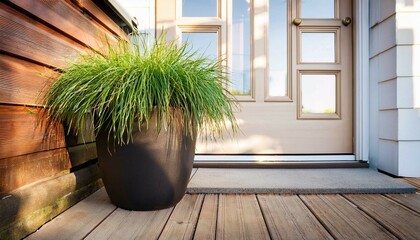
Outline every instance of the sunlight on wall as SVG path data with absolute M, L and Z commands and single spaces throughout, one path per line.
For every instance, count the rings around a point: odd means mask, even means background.
M 408 107 L 420 108 L 420 47 L 417 45 L 420 44 L 420 26 L 417 24 L 420 20 L 420 1 L 396 1 L 396 9 L 398 13 L 396 17 L 397 44 L 402 45 L 399 54 L 401 53 L 399 64 L 399 68 L 398 75 L 403 76 L 410 77 L 412 82 L 410 94 L 412 94 L 412 106 Z M 405 93 L 409 95 L 409 92 Z
M 262 154 L 267 153 L 282 153 L 283 151 L 281 145 L 277 139 L 271 138 L 264 135 L 253 135 L 249 136 L 241 136 L 240 139 L 229 139 L 221 140 L 217 142 L 210 142 L 210 141 L 206 143 L 202 142 L 197 142 L 196 151 L 197 153 L 203 152 L 220 153 L 224 153 L 229 152 L 229 150 L 235 149 L 236 152 L 241 153 L 253 153 L 251 154 L 260 153 Z
M 146 34 L 149 39 L 153 39 L 155 34 L 155 15 L 154 17 L 155 9 L 155 0 L 135 0 L 137 1 L 129 0 L 114 0 L 117 2 L 128 12 L 131 16 L 136 18 L 138 23 L 138 30 L 142 33 Z

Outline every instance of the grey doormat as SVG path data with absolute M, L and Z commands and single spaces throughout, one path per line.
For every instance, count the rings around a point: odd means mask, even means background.
M 188 186 L 187 192 L 192 193 L 282 193 L 299 194 L 322 193 L 415 193 L 415 187 L 398 179 L 390 177 L 371 169 L 362 168 L 356 169 L 352 168 L 346 169 L 265 169 L 199 168 L 193 176 Z

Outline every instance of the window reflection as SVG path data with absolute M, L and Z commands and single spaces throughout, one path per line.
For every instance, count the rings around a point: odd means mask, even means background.
M 182 0 L 182 16 L 185 17 L 217 17 L 217 1 L 219 0 Z
M 232 71 L 231 75 L 232 87 L 232 93 L 236 95 L 251 95 L 251 57 L 250 14 L 250 7 L 249 0 L 237 0 L 232 2 L 232 35 L 231 39 L 232 53 Z
M 197 51 L 207 57 L 211 59 L 217 59 L 218 55 L 218 37 L 216 32 L 192 32 L 188 33 L 182 33 L 182 42 L 184 43 L 188 43 L 192 49 L 192 51 Z
M 305 74 L 301 76 L 301 113 L 322 113 L 327 114 L 336 113 L 336 75 L 309 75 Z
M 301 32 L 301 61 L 304 62 L 319 63 L 332 62 L 336 62 L 335 44 L 336 40 L 335 41 L 336 36 L 334 32 L 325 32 L 321 33 L 317 32 Z
M 287 80 L 287 58 L 288 54 L 287 49 L 287 5 L 286 0 L 270 0 L 269 3 L 269 96 L 287 96 L 288 83 Z
M 335 18 L 335 0 L 301 0 L 301 18 Z

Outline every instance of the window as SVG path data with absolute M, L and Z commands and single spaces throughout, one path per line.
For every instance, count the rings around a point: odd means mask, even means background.
M 289 68 L 289 44 L 288 39 L 289 31 L 287 22 L 288 22 L 287 0 L 269 0 L 268 6 L 269 8 L 268 15 L 268 44 L 269 48 L 268 55 L 268 80 L 266 92 L 266 100 L 291 100 L 291 86 L 290 77 L 288 76 Z
M 192 51 L 194 51 L 198 52 L 211 59 L 216 59 L 219 57 L 218 48 L 219 50 L 218 43 L 218 32 L 202 32 L 191 30 L 190 31 L 186 30 L 187 31 L 183 31 L 181 38 L 182 39 L 182 43 L 187 43 L 192 47 Z
M 237 0 L 232 2 L 231 20 L 232 18 L 230 33 L 230 38 L 231 60 L 230 70 L 231 69 L 232 93 L 235 95 L 240 96 L 252 96 L 251 57 L 251 6 L 249 2 L 244 0 Z
M 339 93 L 340 85 L 340 76 L 339 72 L 322 70 L 322 71 L 299 71 L 298 82 L 299 96 L 298 100 L 299 104 L 298 115 L 299 119 L 336 119 L 340 118 L 340 99 L 341 97 Z
M 218 8 L 218 0 L 182 0 L 182 17 L 217 17 L 218 15 L 217 6 Z
M 264 1 L 240 0 L 178 0 L 176 17 L 177 35 L 181 42 L 187 42 L 191 44 L 194 50 L 198 50 L 212 58 L 218 56 L 226 59 L 231 82 L 230 91 L 241 101 L 256 101 L 256 87 L 263 92 L 263 101 L 291 101 L 290 58 L 290 47 L 289 0 L 268 0 Z

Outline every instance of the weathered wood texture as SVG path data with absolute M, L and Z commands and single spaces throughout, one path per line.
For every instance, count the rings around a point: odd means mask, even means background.
M 45 23 L 55 30 L 85 45 L 93 48 L 99 51 L 103 44 L 101 41 L 108 40 L 112 42 L 116 41 L 112 34 L 103 30 L 101 26 L 92 21 L 68 3 L 64 1 L 43 1 L 9 0 L 9 2 L 26 11 L 31 13 L 37 19 Z
M 218 220 L 218 225 L 216 235 L 216 239 L 270 239 L 270 236 L 255 195 L 220 195 L 219 199 Z
M 330 235 L 298 197 L 295 195 L 257 195 L 270 233 L 273 239 L 333 239 Z
M 31 107 L 4 105 L 0 105 L 0 159 L 9 157 L 18 156 L 31 153 L 55 149 L 58 148 L 65 147 L 64 131 L 62 126 L 58 124 L 54 127 L 49 127 L 47 131 L 47 122 L 40 117 L 40 109 Z
M 66 148 L 60 148 L 49 151 L 45 151 L 8 158 L 0 159 L 0 195 L 5 194 L 19 187 L 51 176 L 60 175 L 68 173 L 70 168 L 74 168 L 89 161 L 97 158 L 95 143 L 88 143 L 90 144 L 73 146 Z M 39 169 L 36 171 L 33 169 Z
M 42 232 L 40 230 L 26 239 L 42 239 L 46 240 L 51 239 L 51 240 L 60 239 L 82 239 L 106 217 L 112 213 L 116 208 L 114 205 L 110 204 L 110 200 L 106 194 L 101 194 L 101 192 L 106 192 L 103 189 L 93 194 L 72 208 L 72 211 L 67 211 L 62 214 L 51 221 L 52 225 L 46 225 Z M 91 208 L 95 208 L 94 213 L 90 212 Z M 74 233 L 73 227 L 78 230 Z M 72 225 L 72 229 L 68 227 Z
M 381 195 L 346 195 L 346 198 L 356 205 L 365 212 L 371 217 L 384 226 L 391 232 L 396 236 L 401 239 L 419 239 L 420 233 L 420 214 L 409 209 L 402 207 L 397 203 Z
M 411 184 L 417 188 L 417 192 L 420 192 L 420 178 L 405 178 L 404 180 L 410 184 Z
M 23 187 L 15 191 L 0 198 L 0 239 L 19 239 L 38 229 L 41 225 L 48 221 L 81 200 L 85 198 L 94 192 L 102 186 L 102 182 L 99 178 L 99 174 L 97 165 L 91 165 L 90 167 L 68 174 L 56 177 L 49 178 Z
M 128 40 L 128 37 L 120 27 L 114 23 L 112 19 L 107 15 L 96 5 L 90 0 L 66 0 L 72 2 L 76 4 L 86 13 L 104 27 L 114 34 L 122 39 L 127 40 Z
M 93 49 L 100 50 L 106 39 L 112 43 L 118 38 L 128 39 L 126 34 L 97 6 L 90 0 L 31 1 L 23 0 L 10 0 L 0 2 L 0 167 L 0 194 L 4 194 L 30 183 L 59 174 L 68 173 L 70 168 L 96 158 L 96 148 L 92 129 L 84 138 L 64 135 L 66 129 L 59 125 L 47 132 L 43 119 L 39 113 L 42 102 L 42 93 L 60 74 L 52 68 L 61 68 L 65 66 L 79 54 Z M 91 143 L 84 147 L 78 146 L 84 142 Z
M 209 194 L 205 196 L 205 197 L 201 211 L 198 221 L 196 230 L 194 235 L 194 239 L 201 240 L 201 239 L 205 240 L 206 239 L 210 240 L 211 239 L 215 239 L 216 235 L 217 216 L 218 204 L 218 195 L 213 194 Z
M 379 239 L 396 239 L 396 238 L 375 221 L 357 208 L 357 207 L 351 204 L 340 195 L 302 195 L 301 198 L 312 212 L 332 235 L 336 239 Z
M 64 67 L 68 61 L 74 58 L 83 51 L 83 47 L 79 44 L 72 42 L 68 39 L 46 27 L 46 26 L 24 14 L 3 4 L 0 4 L 0 23 L 1 27 L 0 36 L 0 50 L 42 64 L 54 67 Z
M 60 123 L 46 131 L 45 118 L 39 113 L 42 108 L 42 93 L 59 75 L 59 69 L 64 67 L 81 53 L 94 50 L 100 51 L 106 39 L 112 44 L 119 38 L 128 39 L 125 33 L 98 7 L 90 0 L 77 1 L 65 0 L 9 0 L 0 2 L 0 202 L 0 206 L 8 206 L 21 215 L 17 216 L 7 211 L 0 212 L 1 234 L 9 239 L 17 238 L 34 230 L 54 216 L 84 197 L 98 187 L 98 173 L 90 170 L 92 166 L 89 161 L 97 158 L 92 128 L 85 137 L 65 136 L 66 130 Z M 28 187 L 38 186 L 40 183 L 42 187 L 35 187 L 41 192 L 20 198 L 8 205 L 8 198 Z M 56 184 L 46 181 L 53 178 Z M 82 175 L 73 173 L 83 171 Z M 88 145 L 80 145 L 85 141 Z
M 43 88 L 48 86 L 49 80 L 48 81 L 49 76 L 57 76 L 57 73 L 49 69 L 36 64 L 13 57 L 2 54 L 0 54 L 0 102 L 8 104 L 33 105 L 40 105 L 41 95 Z
M 143 212 L 137 211 L 129 211 L 121 209 L 117 209 L 87 236 L 86 239 L 157 239 L 159 236 L 174 208 L 169 208 L 164 210 L 154 211 L 147 211 Z M 89 212 L 85 213 L 89 215 Z
M 185 195 L 175 208 L 162 233 L 159 239 L 192 239 L 196 226 L 198 218 L 201 208 L 204 197 L 204 195 Z
M 420 214 L 420 199 L 419 194 L 391 194 L 393 195 L 388 195 L 386 196 L 397 202 L 416 212 Z
M 55 150 L 39 152 L 15 157 L 0 159 L 0 194 L 5 194 L 19 187 L 41 179 L 56 175 L 61 173 L 62 174 L 68 173 L 68 169 L 71 167 L 67 150 L 66 148 L 55 149 Z M 34 171 L 34 169 L 38 169 L 38 171 Z
M 51 239 L 65 231 L 65 236 L 72 240 L 87 234 L 86 239 L 241 239 L 382 239 L 417 239 L 420 234 L 420 226 L 417 212 L 412 210 L 412 206 L 416 206 L 420 198 L 420 194 L 390 195 L 369 194 L 363 195 L 300 195 L 264 194 L 253 195 L 237 194 L 218 195 L 214 194 L 197 195 L 193 194 L 187 194 L 176 207 L 158 211 L 144 212 L 129 211 L 118 208 L 111 214 L 90 229 L 83 228 L 83 234 L 79 234 L 80 228 L 78 223 L 73 220 L 76 212 L 88 222 L 97 217 L 97 211 L 101 211 L 103 202 L 99 201 L 99 207 L 90 203 L 88 208 L 72 208 L 62 215 L 61 220 L 48 223 L 32 236 L 31 240 L 41 236 L 45 239 Z M 106 192 L 102 190 L 97 195 L 104 195 L 100 199 L 106 198 Z M 69 222 L 64 230 L 62 222 Z M 405 198 L 402 200 L 394 203 L 394 199 Z

